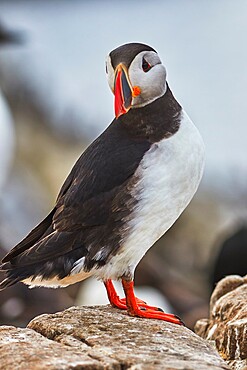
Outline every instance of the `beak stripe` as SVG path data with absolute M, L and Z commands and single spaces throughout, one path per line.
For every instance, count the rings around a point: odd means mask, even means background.
M 126 71 L 124 66 L 120 65 L 117 68 L 115 79 L 114 87 L 115 101 L 115 115 L 117 119 L 120 115 L 127 113 L 131 106 L 132 100 L 132 88 L 130 83 L 128 79 L 127 71 Z
M 125 107 L 129 107 L 131 106 L 132 98 L 132 91 L 126 77 L 126 76 L 124 69 L 121 74 L 122 91 L 124 104 Z

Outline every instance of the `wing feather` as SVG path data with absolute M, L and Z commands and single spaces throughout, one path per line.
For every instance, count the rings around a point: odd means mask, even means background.
M 119 192 L 124 192 L 126 185 L 131 179 L 137 168 L 143 156 L 150 146 L 149 142 L 145 140 L 134 140 L 130 138 L 120 125 L 115 121 L 87 148 L 77 161 L 63 185 L 60 191 L 54 208 L 44 220 L 38 225 L 19 243 L 13 248 L 3 260 L 4 266 L 9 266 L 8 261 L 14 266 L 28 265 L 49 260 L 70 252 L 74 249 L 81 248 L 83 256 L 90 251 L 87 244 L 92 244 L 94 253 L 102 246 L 97 242 L 103 238 L 97 231 L 107 230 L 109 235 L 118 224 L 121 217 L 121 208 L 120 203 L 124 205 L 124 198 L 120 202 Z M 114 207 L 115 198 L 119 201 L 117 213 Z M 97 240 L 92 243 L 93 236 Z

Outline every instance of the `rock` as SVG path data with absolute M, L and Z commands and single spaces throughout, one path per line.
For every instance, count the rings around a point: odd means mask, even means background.
M 10 370 L 14 369 L 23 370 L 40 370 L 47 369 L 51 370 L 76 369 L 89 369 L 102 369 L 102 367 L 98 361 L 88 356 L 88 354 L 76 348 L 72 350 L 70 346 L 63 345 L 55 341 L 50 340 L 30 329 L 24 329 L 7 326 L 2 326 L 0 329 L 0 370 Z
M 247 276 L 243 277 L 232 275 L 221 280 L 217 285 L 212 295 L 210 303 L 210 314 L 209 319 L 202 319 L 197 322 L 195 328 L 195 332 L 203 338 L 209 340 L 215 340 L 216 347 L 221 355 L 233 369 L 240 370 L 240 369 L 247 370 Z
M 212 346 L 187 328 L 157 320 L 146 320 L 128 316 L 126 312 L 106 306 L 94 306 L 90 307 L 73 307 L 62 312 L 42 315 L 32 320 L 26 329 L 5 326 L 0 328 L 0 369 L 9 370 L 44 369 L 48 370 L 91 369 L 121 370 L 125 369 L 134 370 L 141 369 L 145 370 L 159 369 L 176 370 L 189 369 L 212 370 L 229 369 Z

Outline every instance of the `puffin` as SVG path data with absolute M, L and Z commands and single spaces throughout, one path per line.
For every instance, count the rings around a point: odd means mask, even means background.
M 91 143 L 78 159 L 62 186 L 52 210 L 36 227 L 3 258 L 1 268 L 5 273 L 5 278 L 0 285 L 0 290 L 22 281 L 31 287 L 65 287 L 93 276 L 104 283 L 110 303 L 113 307 L 126 310 L 130 316 L 162 320 L 181 325 L 181 319 L 175 315 L 166 313 L 161 309 L 150 305 L 135 296 L 134 289 L 134 272 L 139 262 L 150 248 L 174 223 L 190 202 L 198 187 L 202 176 L 204 165 L 204 145 L 200 133 L 173 95 L 168 85 L 166 69 L 155 49 L 142 43 L 129 43 L 120 46 L 110 52 L 106 59 L 106 71 L 108 83 L 114 95 L 115 118 L 102 134 Z M 125 297 L 120 299 L 114 287 L 113 280 L 121 280 Z

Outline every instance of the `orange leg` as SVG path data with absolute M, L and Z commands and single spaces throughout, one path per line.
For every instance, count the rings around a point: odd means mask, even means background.
M 103 282 L 106 288 L 109 301 L 112 306 L 115 307 L 122 309 L 127 310 L 126 302 L 126 298 L 121 298 L 118 296 L 116 291 L 112 282 L 112 280 L 107 280 Z M 146 302 L 138 298 L 136 298 L 137 302 L 140 306 L 144 307 L 146 306 Z
M 128 310 L 128 312 L 131 316 L 135 316 L 149 318 L 158 319 L 178 324 L 183 325 L 182 321 L 176 316 L 171 314 L 167 314 L 162 311 L 162 309 L 155 307 L 147 305 L 144 301 L 137 298 L 134 294 L 134 288 L 133 290 L 134 285 L 133 281 L 127 281 L 122 278 L 122 283 L 126 298 L 119 298 L 116 292 L 113 284 L 111 280 L 106 280 L 104 282 L 109 300 L 112 306 L 122 309 Z
M 112 282 L 112 280 L 107 280 L 103 282 L 106 288 L 109 301 L 112 306 L 115 307 L 126 310 L 129 308 L 126 305 L 126 298 L 121 298 L 118 296 L 116 291 Z M 151 306 L 149 306 L 142 300 L 136 297 L 135 296 L 137 304 L 142 308 L 149 307 L 147 308 L 151 308 Z M 154 310 L 162 312 L 162 308 L 152 307 Z
M 156 319 L 162 320 L 181 325 L 184 325 L 180 318 L 175 315 L 171 314 L 167 314 L 163 312 L 159 312 L 160 310 L 151 306 L 145 305 L 144 307 L 140 306 L 139 306 L 134 293 L 134 282 L 132 281 L 128 281 L 124 279 L 122 279 L 122 283 L 126 298 L 126 304 L 128 308 L 128 312 L 131 316 L 135 316 L 147 318 Z
M 107 280 L 103 282 L 106 288 L 109 301 L 112 306 L 115 307 L 122 309 L 127 309 L 127 308 L 126 304 L 124 300 L 119 298 L 113 284 L 111 280 Z

